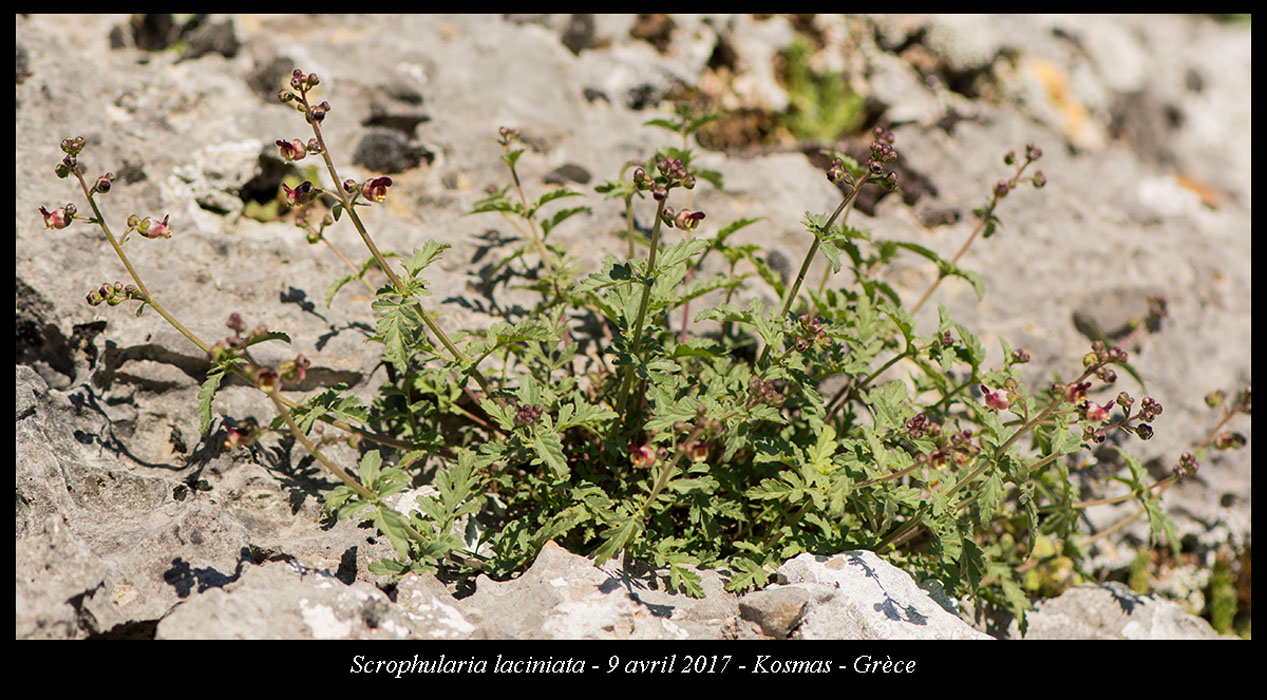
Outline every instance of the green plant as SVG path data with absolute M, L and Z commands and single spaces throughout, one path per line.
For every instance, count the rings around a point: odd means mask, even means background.
M 57 174 L 77 179 L 93 215 L 81 218 L 73 204 L 42 213 L 47 227 L 59 230 L 79 220 L 99 227 L 135 284 L 105 284 L 88 295 L 89 304 L 134 302 L 152 309 L 206 353 L 212 364 L 199 395 L 202 432 L 211 434 L 214 396 L 226 375 L 235 374 L 263 393 L 277 414 L 268 426 L 240 422 L 227 428 L 227 447 L 241 447 L 272 433 L 290 435 L 342 483 L 326 495 L 325 506 L 340 518 L 367 518 L 393 543 L 397 557 L 373 563 L 371 571 L 394 577 L 412 572 L 509 577 L 527 567 L 547 540 L 592 556 L 598 565 L 618 557 L 667 570 L 669 588 L 701 596 L 699 566 L 723 569 L 733 592 L 765 585 L 777 565 L 801 552 L 831 553 L 857 548 L 880 551 L 915 573 L 940 578 L 953 592 L 1004 604 L 1024 620 L 1026 572 L 1054 561 L 1077 569 L 1092 538 L 1078 538 L 1080 512 L 1101 503 L 1137 499 L 1156 539 L 1178 547 L 1173 528 L 1157 504 L 1160 493 L 1196 468 L 1187 454 L 1173 475 L 1151 484 L 1138 460 L 1121 451 L 1125 472 L 1114 476 L 1130 491 L 1095 501 L 1081 500 L 1066 459 L 1120 430 L 1148 440 L 1162 405 L 1121 392 L 1106 404 L 1091 399 L 1094 389 L 1113 384 L 1127 353 L 1098 341 L 1068 379 L 1034 391 L 1021 384 L 1017 369 L 1030 356 L 1002 341 L 1003 365 L 989 368 L 977 336 L 940 309 L 937 329 L 921 335 L 912 317 L 947 276 L 960 276 L 984 292 L 980 278 L 957 264 L 968 245 L 999 230 L 997 208 L 1020 184 L 1045 185 L 1044 175 L 1025 171 L 1043 155 L 1036 146 L 1003 158 L 1015 173 L 995 184 L 967 243 L 951 261 L 918 244 L 875 237 L 846 223 L 862 187 L 896 188 L 894 135 L 879 127 L 866 164 L 836 154 L 826 176 L 841 189 L 841 202 L 830 215 L 805 213 L 806 253 L 796 278 L 786 283 L 766 265 L 757 245 L 732 243 L 732 235 L 758 220 L 735 220 L 706 235 L 670 236 L 670 232 L 699 233 L 706 214 L 676 202 L 702 181 L 721 189 L 721 175 L 696 167 L 689 138 L 712 118 L 679 106 L 672 118 L 649 121 L 680 136 L 682 147 L 666 147 L 595 189 L 625 203 L 627 254 L 584 276 L 550 234 L 585 208 L 559 205 L 583 194 L 563 188 L 529 193 L 516 170 L 524 151 L 517 130 L 503 127 L 497 135 L 510 183 L 489 189 L 470 215 L 498 214 L 519 233 L 486 280 L 486 291 L 514 284 L 540 298 L 533 308 L 508 314 L 485 330 L 449 336 L 435 322 L 424 272 L 449 247 L 430 241 L 405 257 L 381 253 L 356 210 L 385 201 L 392 179 L 342 180 L 321 128 L 330 104 L 313 102 L 318 76 L 297 70 L 280 98 L 305 116 L 314 137 L 275 141 L 287 162 L 320 155 L 331 187 L 308 180 L 282 186 L 281 197 L 312 243 L 325 243 L 351 272 L 329 285 L 327 302 L 352 282 L 371 290 L 377 341 L 389 380 L 367 405 L 339 385 L 295 402 L 282 393 L 310 367 L 303 355 L 271 368 L 251 356 L 254 344 L 290 338 L 231 313 L 226 324 L 233 334 L 210 344 L 181 324 L 148 289 L 122 247 L 132 232 L 149 239 L 173 237 L 170 221 L 131 216 L 124 236 L 116 238 L 98 204 L 114 179 L 108 174 L 89 184 L 79 160 L 85 141 L 67 138 Z M 939 276 L 909 311 L 878 272 L 905 251 L 936 262 Z M 358 467 L 349 470 L 327 456 L 319 423 L 336 429 L 363 450 Z M 428 461 L 438 463 L 433 490 L 401 511 L 389 505 Z M 328 241 L 325 231 L 347 217 L 369 254 L 359 265 Z M 777 310 L 737 299 L 756 281 L 770 285 L 782 300 Z M 802 293 L 804 278 L 820 251 L 832 270 L 818 289 Z M 634 230 L 634 206 L 654 212 L 648 237 Z M 1225 410 L 1224 422 L 1250 408 L 1248 386 Z M 1236 447 L 1237 438 L 1213 436 L 1200 446 Z M 705 298 L 717 302 L 688 318 L 686 305 Z M 376 267 L 389 281 L 376 289 L 366 274 Z M 720 274 L 701 266 L 712 255 L 724 260 Z M 826 284 L 846 270 L 853 280 L 837 289 Z M 683 308 L 681 330 L 668 323 Z
M 797 34 L 789 44 L 784 54 L 784 69 L 782 75 L 789 102 L 787 110 L 780 115 L 780 120 L 797 140 L 832 142 L 847 134 L 853 133 L 861 129 L 866 118 L 865 98 L 851 90 L 843 75 L 837 72 L 818 73 L 811 65 L 811 44 L 803 34 Z

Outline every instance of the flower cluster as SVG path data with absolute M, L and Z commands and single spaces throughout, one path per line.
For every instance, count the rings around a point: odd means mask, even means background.
M 782 405 L 784 396 L 781 390 L 783 382 L 776 380 L 762 380 L 757 377 L 753 377 L 749 384 L 750 397 L 747 405 L 752 406 L 758 404 L 763 404 L 777 407 Z
M 92 306 L 96 306 L 104 302 L 111 306 L 116 306 L 126 300 L 145 300 L 145 295 L 134 285 L 123 285 L 120 281 L 112 284 L 102 284 L 99 289 L 94 290 L 87 295 L 87 303 Z
M 696 179 L 694 175 L 690 174 L 681 159 L 675 158 L 662 158 L 656 162 L 657 177 L 652 178 L 642 167 L 636 168 L 633 174 L 633 183 L 639 191 L 650 191 L 654 199 L 658 201 L 665 199 L 669 190 L 675 187 L 694 188 Z
M 544 412 L 544 408 L 539 404 L 533 404 L 531 405 L 524 405 L 519 408 L 514 418 L 514 425 L 519 426 L 530 425 L 536 423 Z
M 826 348 L 832 346 L 835 342 L 822 327 L 822 322 L 818 317 L 813 317 L 808 314 L 803 314 L 798 318 L 797 327 L 798 331 L 794 341 L 795 348 L 800 352 L 805 352 L 813 345 L 818 345 Z

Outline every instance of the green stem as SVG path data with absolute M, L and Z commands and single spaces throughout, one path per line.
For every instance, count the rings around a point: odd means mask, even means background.
M 786 293 L 778 319 L 782 322 L 786 317 L 797 295 L 820 244 L 820 238 L 816 235 L 798 273 L 796 280 Z M 855 188 L 839 205 L 821 231 L 829 230 L 840 215 L 851 207 L 857 196 L 859 189 Z M 769 356 L 770 348 L 767 344 L 759 359 L 757 364 L 764 366 Z
M 641 340 L 644 320 L 654 279 L 656 257 L 658 248 L 658 242 L 662 221 L 662 216 L 667 200 L 667 192 L 665 197 L 659 200 L 655 217 L 650 246 L 648 265 L 645 275 L 644 288 L 635 324 L 633 330 L 633 337 L 630 352 L 634 354 L 635 360 L 640 359 L 639 347 Z M 624 416 L 628 401 L 628 394 L 633 377 L 635 365 L 629 365 L 625 369 L 618 397 L 616 411 L 618 415 Z

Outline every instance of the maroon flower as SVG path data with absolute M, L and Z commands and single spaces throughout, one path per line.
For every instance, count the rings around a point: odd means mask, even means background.
M 630 444 L 629 451 L 633 466 L 640 468 L 644 468 L 649 467 L 655 463 L 657 458 L 655 450 L 649 445 L 636 445 Z
M 46 228 L 57 229 L 63 229 L 69 226 L 73 218 L 75 209 L 73 204 L 68 204 L 64 207 L 58 208 L 49 213 L 42 205 L 39 209 L 43 217 Z
M 307 154 L 306 146 L 300 139 L 294 139 L 287 141 L 278 139 L 275 143 L 279 147 L 281 157 L 287 161 L 297 161 L 303 159 Z
M 312 198 L 313 187 L 311 182 L 305 181 L 295 188 L 293 190 L 283 183 L 282 185 L 287 203 L 293 207 L 298 207 L 308 203 Z
M 156 224 L 151 223 L 148 217 L 141 222 L 137 229 L 140 234 L 148 238 L 171 238 L 172 233 L 168 224 L 170 215 L 166 215 L 162 221 Z
M 378 203 L 383 202 L 386 198 L 387 194 L 387 190 L 392 184 L 391 178 L 386 176 L 367 180 L 362 187 L 362 195 L 368 200 Z
M 1009 398 L 1003 390 L 992 392 L 984 385 L 980 385 L 980 389 L 984 395 L 987 406 L 994 410 L 1006 410 L 1010 404 Z

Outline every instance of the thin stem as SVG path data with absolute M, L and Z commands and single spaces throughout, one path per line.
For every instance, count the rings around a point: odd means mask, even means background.
M 324 455 L 316 445 L 311 442 L 299 427 L 291 414 L 282 402 L 275 387 L 267 392 L 275 407 L 286 423 L 291 433 L 304 447 L 311 454 L 332 473 L 375 507 L 379 509 L 393 510 L 382 503 L 380 497 L 367 489 L 351 476 L 348 472 Z M 420 543 L 425 544 L 429 541 L 410 524 L 408 518 L 396 511 L 400 522 L 404 525 L 411 537 Z
M 795 281 L 786 293 L 779 316 L 780 322 L 785 319 L 797 295 L 817 251 L 819 247 L 819 238 L 816 234 Z M 851 209 L 859 191 L 859 187 L 855 187 L 851 193 L 844 199 L 821 230 L 825 231 L 830 229 L 838 217 L 844 212 L 847 219 L 847 209 Z M 769 356 L 770 348 L 767 344 L 758 361 L 758 365 L 764 365 Z
M 333 192 L 340 201 L 365 245 L 375 259 L 379 267 L 386 273 L 396 290 L 403 295 L 406 288 L 403 282 L 379 250 L 353 207 L 354 202 L 350 199 L 344 189 L 328 150 L 318 121 L 309 117 L 309 121 L 320 147 L 321 155 L 334 182 Z M 470 366 L 471 375 L 487 394 L 491 394 L 491 387 L 478 369 L 460 349 L 456 347 L 436 322 L 432 315 L 419 300 L 417 308 L 428 329 L 437 337 L 453 357 Z M 306 94 L 301 94 L 300 98 L 305 107 L 308 107 Z
M 644 288 L 633 332 L 632 344 L 630 348 L 636 359 L 640 358 L 639 347 L 641 340 L 644 320 L 654 279 L 656 257 L 658 248 L 658 242 L 662 221 L 662 216 L 667 200 L 667 192 L 664 197 L 659 199 L 651 238 L 648 265 L 645 275 Z M 628 395 L 634 372 L 634 365 L 629 365 L 625 369 L 618 397 L 616 411 L 618 415 L 624 416 L 629 396 Z

